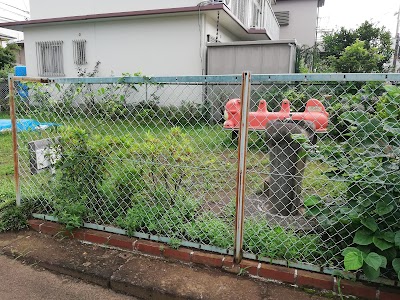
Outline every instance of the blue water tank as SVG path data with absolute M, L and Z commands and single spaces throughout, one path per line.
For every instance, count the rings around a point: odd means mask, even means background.
M 27 75 L 26 66 L 15 66 L 14 70 L 15 69 L 14 75 L 17 76 L 25 76 Z
M 28 88 L 26 85 L 19 82 L 17 84 L 17 90 L 18 94 L 21 98 L 26 99 L 28 98 Z M 15 66 L 14 71 L 14 75 L 17 76 L 25 76 L 27 75 L 26 66 Z

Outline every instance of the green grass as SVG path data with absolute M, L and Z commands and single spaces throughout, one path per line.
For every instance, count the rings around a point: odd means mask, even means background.
M 8 132 L 0 134 L 0 202 L 10 201 L 10 199 L 15 199 L 14 181 L 13 176 L 14 172 L 13 167 L 12 134 Z M 9 115 L 5 113 L 0 113 L 0 119 L 4 119 L 9 118 Z

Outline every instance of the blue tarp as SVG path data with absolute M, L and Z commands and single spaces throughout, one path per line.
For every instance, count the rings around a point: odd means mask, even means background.
M 36 120 L 30 119 L 18 119 L 17 122 L 17 131 L 42 130 L 52 126 L 59 126 L 59 124 L 53 123 L 41 123 Z M 11 124 L 11 120 L 9 119 L 0 119 L 0 132 L 9 131 L 11 131 L 12 126 Z

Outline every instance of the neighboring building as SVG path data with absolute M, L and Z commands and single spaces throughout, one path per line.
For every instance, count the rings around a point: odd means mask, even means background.
M 3 34 L 0 33 L 0 47 L 6 46 L 5 45 L 6 43 L 16 38 Z
M 318 16 L 318 11 L 320 7 L 324 6 L 325 0 L 274 0 L 272 7 L 280 25 L 280 39 L 296 39 L 299 45 L 314 46 L 316 40 Z
M 24 41 L 22 40 L 23 41 L 18 41 L 12 42 L 18 45 L 19 49 L 16 54 L 16 65 L 26 65 L 25 54 L 25 50 Z
M 206 74 L 207 64 L 207 43 L 233 43 L 237 42 L 279 40 L 280 30 L 278 21 L 273 12 L 270 1 L 277 8 L 281 2 L 316 2 L 317 0 L 278 1 L 272 0 L 214 0 L 210 1 L 192 0 L 117 0 L 109 1 L 85 0 L 56 1 L 52 0 L 30 0 L 31 20 L 0 24 L 0 27 L 17 30 L 24 32 L 24 39 L 26 63 L 29 76 L 43 76 L 47 77 L 64 76 L 76 76 L 78 67 L 92 70 L 97 61 L 101 62 L 98 76 L 120 75 L 127 72 L 133 73 L 139 71 L 147 75 L 195 75 Z M 285 66 L 279 73 L 287 73 L 289 68 Z M 315 10 L 310 6 L 306 6 L 313 10 L 311 14 L 315 16 Z M 286 60 L 292 59 L 291 53 Z M 266 68 L 264 72 L 273 72 Z

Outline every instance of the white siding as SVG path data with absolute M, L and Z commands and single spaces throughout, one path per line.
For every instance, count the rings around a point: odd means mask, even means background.
M 25 33 L 26 63 L 29 76 L 37 76 L 37 62 L 35 50 L 35 42 L 44 41 L 60 40 L 64 41 L 64 63 L 66 76 L 76 76 L 77 72 L 73 60 L 73 40 L 80 39 L 86 39 L 87 45 L 88 71 L 92 70 L 97 60 L 101 62 L 99 76 L 120 75 L 125 72 L 134 73 L 140 71 L 146 75 L 156 75 L 160 76 L 201 74 L 202 68 L 199 53 L 200 36 L 197 18 L 186 16 L 178 17 L 174 17 L 119 20 L 73 24 L 67 24 L 26 28 Z

